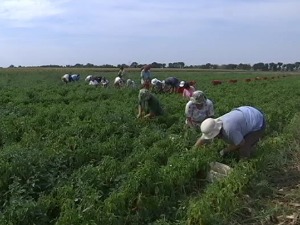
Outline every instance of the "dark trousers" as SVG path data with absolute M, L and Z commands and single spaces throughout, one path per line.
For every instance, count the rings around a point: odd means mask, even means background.
M 253 154 L 254 154 L 256 149 L 256 145 L 263 135 L 266 127 L 266 123 L 265 118 L 261 129 L 257 131 L 249 133 L 244 137 L 245 143 L 239 150 L 239 157 L 242 158 L 248 158 Z

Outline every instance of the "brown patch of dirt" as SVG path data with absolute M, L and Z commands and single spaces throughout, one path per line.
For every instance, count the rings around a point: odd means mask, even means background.
M 284 168 L 277 174 L 270 179 L 270 183 L 274 184 L 275 189 L 274 193 L 269 201 L 270 205 L 278 208 L 277 213 L 271 216 L 261 224 L 268 225 L 274 224 L 283 225 L 300 225 L 300 152 L 298 151 L 292 154 L 292 163 L 288 165 Z
M 281 168 L 276 171 L 272 171 L 272 173 L 268 179 L 267 183 L 271 188 L 266 190 L 270 193 L 257 194 L 257 190 L 251 190 L 251 196 L 245 195 L 241 196 L 243 202 L 245 207 L 236 214 L 238 219 L 231 224 L 256 225 L 300 225 L 300 151 L 296 151 L 290 155 L 290 163 Z

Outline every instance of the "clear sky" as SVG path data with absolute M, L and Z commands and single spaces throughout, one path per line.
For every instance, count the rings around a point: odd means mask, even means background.
M 300 60 L 300 0 L 176 0 L 0 0 L 0 66 L 6 67 L 12 64 L 16 66 L 34 66 L 54 64 L 63 65 L 68 65 L 92 63 L 96 65 L 109 64 L 129 64 L 134 61 L 142 64 L 154 62 L 165 63 L 181 61 L 188 65 L 241 63 L 274 62 L 293 63 Z

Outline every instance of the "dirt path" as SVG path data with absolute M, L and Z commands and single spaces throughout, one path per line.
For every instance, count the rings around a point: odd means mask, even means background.
M 290 225 L 300 224 L 300 151 L 296 151 L 298 152 L 293 153 L 291 158 L 293 159 L 291 164 L 282 170 L 281 173 L 278 173 L 277 176 L 272 177 L 271 182 L 275 185 L 274 198 L 275 199 L 271 199 L 271 206 L 277 207 L 279 208 L 278 212 L 274 215 L 270 217 L 270 224 L 292 224 Z
M 248 195 L 242 196 L 243 202 L 243 208 L 238 212 L 235 221 L 231 224 L 256 225 L 300 225 L 300 148 L 299 151 L 294 152 L 289 157 L 288 164 L 271 173 L 268 177 L 268 179 L 254 185 L 253 186 Z

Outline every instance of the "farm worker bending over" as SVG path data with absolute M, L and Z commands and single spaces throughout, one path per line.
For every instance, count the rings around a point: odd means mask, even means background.
M 92 79 L 89 81 L 89 85 L 94 86 L 98 86 L 99 84 L 98 80 L 96 79 Z
M 192 86 L 196 89 L 197 89 L 196 85 L 196 81 L 193 80 L 188 82 L 190 86 Z
M 72 74 L 71 77 L 71 81 L 79 81 L 80 79 L 80 74 Z
M 103 77 L 102 76 L 101 82 L 100 82 L 103 87 L 108 87 L 109 83 L 109 80 L 107 78 Z
M 69 82 L 70 74 L 64 74 L 61 78 L 62 81 L 67 84 Z
M 125 85 L 126 82 L 125 75 L 125 70 L 123 66 L 121 66 L 117 76 L 120 78 L 121 78 L 121 79 Z
M 73 75 L 69 74 L 68 78 L 69 82 L 72 82 L 73 80 Z
M 151 80 L 152 90 L 159 92 L 159 93 L 163 91 L 163 85 L 162 81 L 161 81 L 156 78 L 155 78 Z
M 195 90 L 196 89 L 187 82 L 181 81 L 180 85 L 179 86 L 183 88 L 182 96 L 184 97 L 184 98 L 189 100 Z
M 192 95 L 189 102 L 187 103 L 185 108 L 186 122 L 187 126 L 191 128 L 200 128 L 201 123 L 206 119 L 214 116 L 214 107 L 212 101 L 206 98 L 206 97 L 202 91 L 194 91 Z
M 229 152 L 238 151 L 240 158 L 249 158 L 255 150 L 255 145 L 260 139 L 265 131 L 266 123 L 265 117 L 263 113 L 259 110 L 253 107 L 249 106 L 241 106 L 241 107 L 234 109 L 231 111 L 216 119 L 209 118 L 204 121 L 201 125 L 201 129 L 202 135 L 196 142 L 195 146 L 199 147 L 207 141 L 216 137 L 221 138 L 225 141 L 229 143 L 228 147 L 220 151 L 221 156 Z
M 118 88 L 122 87 L 124 84 L 123 80 L 119 77 L 116 77 L 114 81 L 114 86 Z
M 177 92 L 182 94 L 184 90 L 184 85 L 186 82 L 185 81 L 181 81 L 179 85 L 179 89 L 178 87 Z
M 139 99 L 138 113 L 137 118 L 144 116 L 144 118 L 153 117 L 158 116 L 163 114 L 163 110 L 158 100 L 154 95 L 150 93 L 150 91 L 144 88 L 139 91 L 138 99 Z
M 88 75 L 85 79 L 86 82 L 90 82 L 93 78 L 95 76 L 91 75 Z
M 134 88 L 136 87 L 135 82 L 134 80 L 128 79 L 127 78 L 126 85 L 127 87 Z
M 180 82 L 177 78 L 173 77 L 168 77 L 170 78 L 165 79 L 163 82 L 165 88 L 164 88 L 166 92 L 169 91 L 171 92 L 169 93 L 175 93 L 177 90 L 179 86 Z
M 141 83 L 143 87 L 144 88 L 148 89 L 150 88 L 151 78 L 152 76 L 150 71 L 151 67 L 151 65 L 146 65 L 141 71 Z

